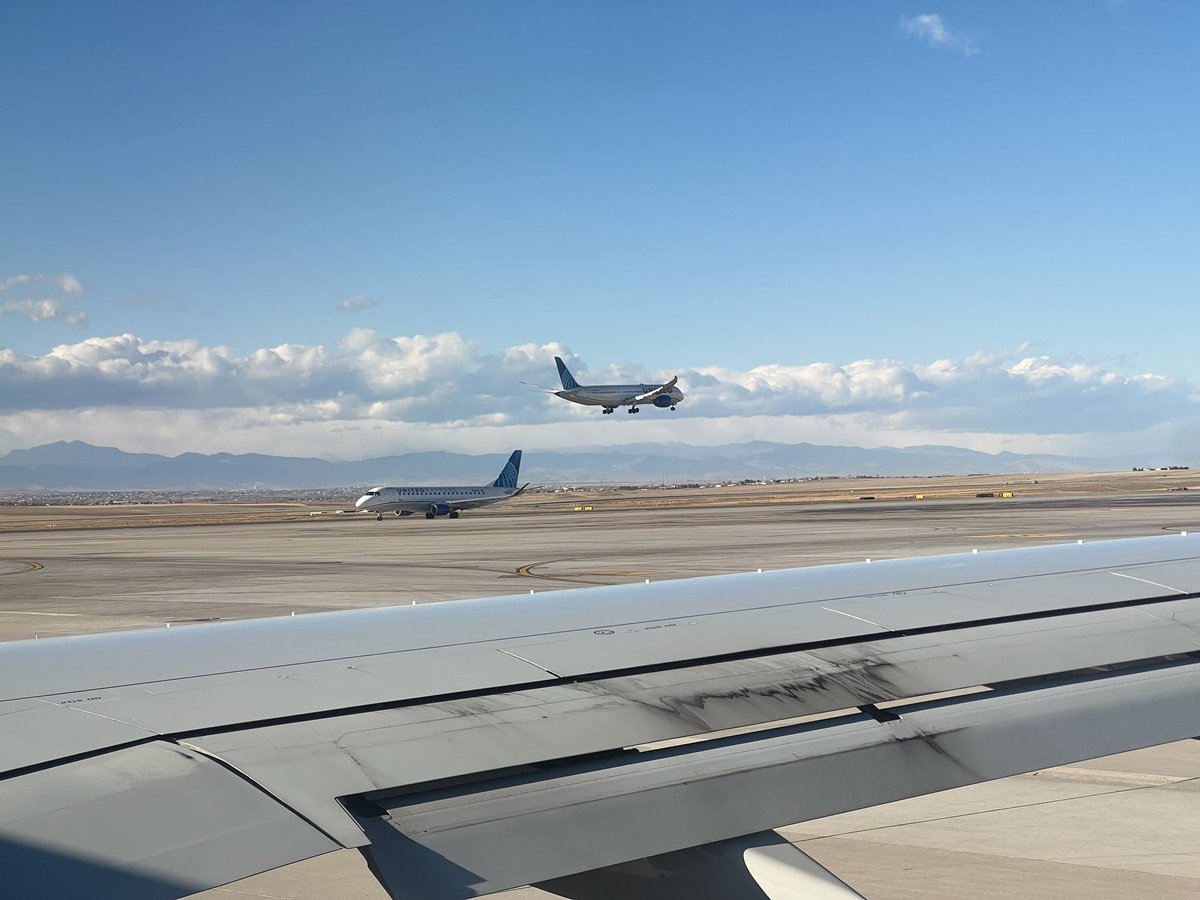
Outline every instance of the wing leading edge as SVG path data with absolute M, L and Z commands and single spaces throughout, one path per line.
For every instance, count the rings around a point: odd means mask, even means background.
M 650 855 L 677 854 L 841 811 L 1200 734 L 1200 711 L 1191 700 L 1200 681 L 1200 541 L 1194 536 L 1165 537 L 764 573 L 157 631 L 0 645 L 0 866 L 48 896 L 74 896 L 64 885 L 81 873 L 101 888 L 94 896 L 174 897 L 342 847 L 359 847 L 394 897 L 468 898 L 535 881 L 580 897 L 624 863 Z M 46 879 L 50 859 L 58 859 L 65 883 Z
M 664 394 L 677 384 L 678 380 L 678 376 L 673 376 L 669 381 L 647 392 L 628 398 L 627 402 L 647 403 Z

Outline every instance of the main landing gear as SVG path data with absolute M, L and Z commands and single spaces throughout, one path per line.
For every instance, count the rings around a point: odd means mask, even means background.
M 638 406 L 631 406 L 628 411 L 631 414 L 635 414 L 641 411 Z
M 610 414 L 614 412 L 614 408 L 609 407 L 605 407 L 602 411 L 603 414 Z

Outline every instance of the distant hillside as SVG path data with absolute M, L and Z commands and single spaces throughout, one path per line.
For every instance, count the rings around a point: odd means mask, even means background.
M 537 483 L 666 483 L 748 479 L 763 480 L 825 476 L 952 475 L 1115 470 L 1176 462 L 1125 458 L 1089 459 L 1049 455 L 991 454 L 945 446 L 867 449 L 854 447 L 754 442 L 710 447 L 674 443 L 597 447 L 567 451 L 526 451 L 520 478 Z M 476 456 L 445 452 L 421 452 L 347 462 L 256 454 L 183 454 L 173 457 L 124 451 L 72 441 L 13 451 L 0 458 L 0 490 L 134 490 L 356 487 L 379 484 L 486 483 L 496 476 L 510 451 Z

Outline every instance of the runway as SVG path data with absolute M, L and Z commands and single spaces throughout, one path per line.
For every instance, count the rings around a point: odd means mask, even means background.
M 22 531 L 0 535 L 0 640 L 11 640 L 132 628 L 201 627 L 205 621 L 402 604 L 833 563 L 1200 530 L 1200 493 L 1145 492 L 1016 498 L 802 502 L 604 506 L 575 510 L 575 502 L 541 495 L 451 521 L 318 515 L 304 520 L 251 525 Z M 1165 898 L 1200 897 L 1200 745 L 1190 741 L 882 806 L 784 829 L 782 833 L 870 898 L 1124 898 L 1136 894 Z M 356 853 L 345 851 L 196 896 L 215 898 L 385 898 Z M 549 896 L 530 888 L 496 896 L 526 899 Z

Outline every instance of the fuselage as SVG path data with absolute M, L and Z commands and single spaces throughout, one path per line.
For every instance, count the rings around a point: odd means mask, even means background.
M 426 513 L 431 511 L 439 515 L 448 514 L 452 511 L 495 502 L 505 499 L 516 492 L 512 489 L 490 486 L 408 487 L 382 486 L 373 488 L 360 497 L 355 504 L 356 509 L 378 513 L 391 512 Z
M 673 386 L 652 399 L 639 401 L 631 398 L 637 398 L 653 391 L 661 385 L 653 384 L 631 384 L 629 385 L 606 385 L 584 386 L 569 390 L 555 391 L 555 395 L 563 399 L 586 405 L 598 405 L 610 408 L 623 405 L 641 405 L 665 407 L 672 407 L 683 400 L 684 395 L 678 387 Z

